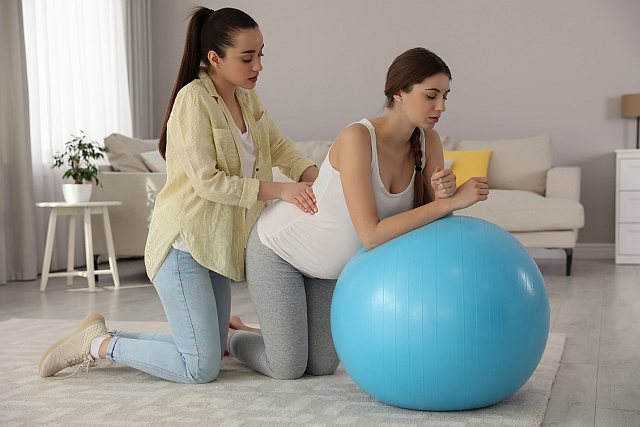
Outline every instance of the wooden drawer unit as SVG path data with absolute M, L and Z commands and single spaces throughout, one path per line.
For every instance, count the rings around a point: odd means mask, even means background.
M 640 150 L 633 149 L 616 150 L 616 211 L 615 262 L 621 264 L 640 264 Z

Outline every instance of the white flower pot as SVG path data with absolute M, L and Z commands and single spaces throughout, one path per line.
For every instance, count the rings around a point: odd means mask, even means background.
M 87 183 L 83 184 L 63 184 L 62 188 L 64 200 L 69 203 L 80 203 L 87 202 L 91 199 L 92 185 L 93 184 Z

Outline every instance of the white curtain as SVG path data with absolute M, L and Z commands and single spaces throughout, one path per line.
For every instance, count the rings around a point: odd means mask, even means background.
M 32 183 L 29 132 L 28 98 L 25 57 L 21 19 L 20 0 L 2 0 L 0 4 L 0 50 L 4 59 L 0 62 L 0 284 L 5 284 L 9 281 L 26 280 L 34 280 L 37 276 L 36 248 L 33 187 Z
M 50 169 L 54 152 L 61 150 L 71 134 L 77 134 L 82 130 L 92 139 L 102 142 L 103 138 L 113 132 L 132 135 L 132 125 L 125 41 L 124 19 L 125 0 L 23 0 L 23 16 L 28 76 L 30 125 L 35 201 L 52 201 L 61 200 L 62 169 Z M 66 230 L 59 226 L 51 269 L 64 269 L 66 253 Z M 38 237 L 38 266 L 42 259 L 48 212 L 39 208 L 36 212 L 36 233 Z M 79 265 L 84 264 L 82 233 L 78 233 L 76 261 Z
M 153 128 L 152 117 L 152 104 L 151 55 L 151 31 L 150 0 L 128 0 L 125 9 L 125 34 L 127 57 L 127 63 L 131 101 L 133 132 L 134 137 L 146 139 L 153 139 L 156 133 Z

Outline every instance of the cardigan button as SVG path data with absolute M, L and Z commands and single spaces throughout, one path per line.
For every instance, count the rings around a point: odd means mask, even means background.
M 256 172 L 260 171 L 259 170 L 259 168 L 256 168 Z

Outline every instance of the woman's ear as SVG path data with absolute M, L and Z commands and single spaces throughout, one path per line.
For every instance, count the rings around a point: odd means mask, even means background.
M 219 68 L 220 62 L 220 58 L 218 54 L 215 51 L 211 50 L 210 52 L 209 50 L 207 57 L 210 65 L 215 69 Z
M 402 102 L 402 91 L 398 91 L 393 97 L 395 102 Z

